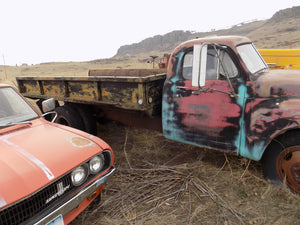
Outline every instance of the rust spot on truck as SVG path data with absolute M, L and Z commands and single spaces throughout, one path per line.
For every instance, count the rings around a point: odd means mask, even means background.
M 299 73 L 298 71 L 286 70 L 273 70 L 271 71 L 262 75 L 264 76 L 259 76 L 256 81 L 255 88 L 255 90 L 254 90 L 257 95 L 257 97 L 265 97 L 288 96 L 290 97 L 295 96 L 299 97 L 300 96 L 300 92 L 299 85 L 300 87 Z
M 119 77 L 117 76 L 136 77 L 142 77 L 146 76 L 151 75 L 166 73 L 166 69 L 119 69 L 115 70 L 107 69 L 98 69 L 96 70 L 89 70 L 88 76 L 107 76 L 114 77 L 112 76 Z
M 19 88 L 22 94 L 27 97 L 43 99 L 54 98 L 55 100 L 67 102 L 94 105 L 92 104 L 104 105 L 108 108 L 116 108 L 127 110 L 143 111 L 147 115 L 151 117 L 160 116 L 161 112 L 161 100 L 163 84 L 166 76 L 166 74 L 160 74 L 137 76 L 132 76 L 135 74 L 140 74 L 140 70 L 134 70 L 130 72 L 131 76 L 125 76 L 129 71 L 117 70 L 105 70 L 96 76 L 82 77 L 18 77 L 17 80 Z M 116 75 L 120 75 L 120 72 L 124 72 L 123 76 L 113 76 Z M 153 70 L 148 70 L 146 74 L 153 72 Z M 158 70 L 155 72 L 160 72 L 165 70 Z M 90 74 L 96 75 L 92 71 Z M 102 75 L 107 72 L 106 76 Z

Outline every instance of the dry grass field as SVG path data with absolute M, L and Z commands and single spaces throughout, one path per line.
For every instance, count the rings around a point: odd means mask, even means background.
M 116 172 L 113 177 L 108 183 L 103 193 L 100 205 L 86 209 L 71 225 L 110 224 L 196 224 L 228 225 L 233 224 L 268 224 L 273 225 L 286 224 L 300 224 L 300 198 L 292 194 L 284 187 L 275 186 L 268 183 L 263 176 L 260 163 L 235 156 L 182 144 L 167 140 L 159 133 L 152 131 L 123 126 L 114 122 L 110 122 L 99 126 L 99 135 L 114 148 Z
M 137 69 L 141 68 L 148 69 L 152 68 L 152 64 L 147 63 L 147 57 L 135 56 L 130 57 L 116 57 L 109 59 L 105 59 L 88 62 L 62 62 L 44 63 L 33 65 L 12 66 L 8 66 L 0 65 L 0 82 L 9 83 L 15 85 L 15 77 L 20 76 L 87 76 L 90 69 L 116 69 L 121 68 L 126 69 L 137 68 Z

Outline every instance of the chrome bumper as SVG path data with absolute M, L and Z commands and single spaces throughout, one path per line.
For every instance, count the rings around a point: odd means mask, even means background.
M 106 182 L 111 175 L 112 175 L 115 170 L 115 168 L 111 168 L 109 172 L 96 180 L 88 186 L 83 189 L 65 203 L 58 208 L 53 211 L 49 214 L 41 219 L 33 225 L 35 225 L 46 224 L 54 219 L 58 216 L 60 215 L 64 216 L 70 212 L 74 209 L 78 207 L 78 206 L 83 200 L 87 198 Z

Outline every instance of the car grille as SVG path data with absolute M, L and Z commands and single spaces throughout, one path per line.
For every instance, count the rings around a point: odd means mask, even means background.
M 68 174 L 41 190 L 35 194 L 24 200 L 0 212 L 0 225 L 16 225 L 21 223 L 29 219 L 35 215 L 39 213 L 45 209 L 50 205 L 55 202 L 61 199 L 73 190 L 69 174 Z M 64 193 L 59 196 L 58 194 L 58 186 L 61 186 L 61 184 L 65 187 L 69 187 Z

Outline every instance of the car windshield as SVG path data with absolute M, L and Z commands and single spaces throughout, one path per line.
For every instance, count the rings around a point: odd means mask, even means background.
M 246 66 L 251 73 L 254 74 L 260 71 L 268 68 L 267 64 L 265 63 L 263 59 L 260 55 L 256 49 L 253 44 L 244 44 L 246 45 L 241 45 L 237 47 L 237 50 L 239 53 Z
M 1 87 L 0 90 L 0 128 L 2 128 L 16 124 L 21 123 L 27 122 L 38 117 L 40 117 L 27 102 L 12 88 L 10 87 Z

